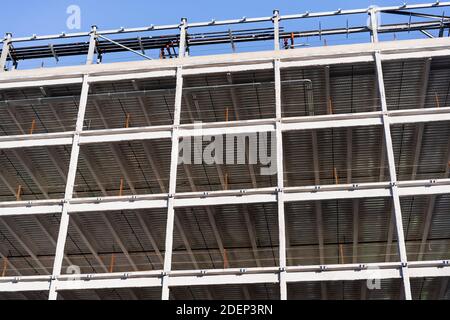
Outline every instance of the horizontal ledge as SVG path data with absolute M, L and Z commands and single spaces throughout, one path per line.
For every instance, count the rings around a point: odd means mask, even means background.
M 284 188 L 284 202 L 314 201 L 321 200 L 387 197 L 391 196 L 391 185 L 388 181 L 380 183 L 368 183 L 348 185 L 331 185 Z M 268 203 L 277 201 L 277 187 L 254 189 L 188 193 L 174 194 L 174 206 L 178 208 L 183 207 L 193 207 L 227 205 L 249 203 Z M 151 194 L 145 195 L 119 197 L 79 198 L 71 200 L 68 204 L 68 212 L 74 213 L 148 209 L 157 208 L 167 208 L 169 194 Z M 63 200 L 57 199 L 55 200 L 28 202 L 6 202 L 0 203 L 0 216 L 33 215 L 61 213 Z M 445 194 L 450 193 L 450 179 L 441 179 L 439 180 L 422 180 L 397 182 L 399 196 L 432 195 Z
M 164 126 L 160 127 L 145 127 L 141 128 L 121 129 L 100 130 L 96 131 L 85 131 L 80 134 L 79 145 L 93 144 L 106 143 L 112 142 L 133 141 L 151 140 L 164 139 L 170 139 L 172 136 L 172 126 Z
M 259 268 L 224 269 L 174 271 L 164 274 L 162 270 L 103 274 L 63 275 L 56 277 L 56 291 L 126 288 L 162 287 L 162 277 L 167 276 L 170 287 L 185 286 L 194 286 L 264 283 L 279 283 L 279 272 L 284 272 L 288 283 L 319 281 L 350 281 L 401 278 L 402 263 L 398 262 L 382 263 L 297 266 L 290 266 L 285 269 L 281 269 L 277 267 Z M 45 291 L 49 289 L 51 276 L 31 276 L 29 277 L 14 277 L 0 278 L 0 292 Z M 450 270 L 449 261 L 445 260 L 438 261 L 415 261 L 408 264 L 409 275 L 413 278 L 438 277 L 450 277 Z
M 213 56 L 193 57 L 182 59 L 172 59 L 168 61 L 151 61 L 116 63 L 99 65 L 53 68 L 7 72 L 0 76 L 0 89 L 39 86 L 49 86 L 61 84 L 80 83 L 83 75 L 89 75 L 94 82 L 111 81 L 118 79 L 137 79 L 158 76 L 172 76 L 178 66 L 182 66 L 186 75 L 215 73 L 220 72 L 233 72 L 272 69 L 274 59 L 280 59 L 282 68 L 321 65 L 328 65 L 348 63 L 369 62 L 374 61 L 372 56 L 375 51 L 380 51 L 382 61 L 409 59 L 419 59 L 438 56 L 448 56 L 450 47 L 446 39 L 436 38 L 434 39 L 422 39 L 382 42 L 374 44 L 366 43 L 315 48 L 309 48 L 298 50 L 287 50 L 230 54 Z
M 62 213 L 62 205 L 60 204 L 61 200 L 55 200 L 53 205 L 42 205 L 37 202 L 33 202 L 29 204 L 23 204 L 23 202 L 18 202 L 14 207 L 14 203 L 6 203 L 9 205 L 4 206 L 0 206 L 0 216 L 16 216 L 23 215 L 21 216 L 32 215 L 60 214 Z
M 246 72 L 251 71 L 266 70 L 270 70 L 274 68 L 273 62 L 254 62 L 256 63 L 239 64 L 235 65 L 223 66 L 213 66 L 201 67 L 203 66 L 195 67 L 188 67 L 185 69 L 183 69 L 183 75 L 187 76 L 192 75 L 206 74 L 221 73 Z
M 40 87 L 41 86 L 56 86 L 61 85 L 78 84 L 82 84 L 83 80 L 81 75 L 78 77 L 68 78 L 63 76 L 55 79 L 39 79 L 35 80 L 31 79 L 23 79 L 16 81 L 0 81 L 0 90 L 4 90 L 18 88 Z
M 0 136 L 0 149 L 12 149 L 19 148 L 51 146 L 64 145 L 68 145 L 72 144 L 74 132 L 61 132 L 59 133 L 35 134 L 31 135 L 9 136 Z
M 86 281 L 84 280 L 78 280 L 56 281 L 56 287 L 55 285 L 57 291 L 78 290 L 108 289 L 129 288 L 141 288 L 160 287 L 162 286 L 160 278 L 150 277 L 149 278 L 123 279 L 119 278 L 111 279 L 102 279 Z
M 15 281 L 7 282 L 0 282 L 0 292 L 25 292 L 44 291 L 48 291 L 50 287 L 50 280 L 46 281 L 27 281 L 13 282 Z
M 109 82 L 129 80 L 148 79 L 154 78 L 175 77 L 176 75 L 176 71 L 174 68 L 173 70 L 153 71 L 144 72 L 126 73 L 119 73 L 108 75 L 97 75 L 93 74 L 89 75 L 88 80 L 89 83 Z
M 372 280 L 401 278 L 401 272 L 400 268 L 392 268 L 388 269 L 376 269 L 354 270 L 340 270 L 321 272 L 314 271 L 310 272 L 286 273 L 286 280 L 288 283 L 303 282 L 331 281 L 348 281 L 367 280 L 371 279 Z
M 279 276 L 278 272 L 276 273 L 270 273 L 231 275 L 227 274 L 223 275 L 197 276 L 191 276 L 169 277 L 168 284 L 169 282 L 169 287 L 190 286 L 220 285 L 243 284 L 250 284 L 273 283 L 279 283 Z
M 282 132 L 293 131 L 323 129 L 328 128 L 351 127 L 374 126 L 383 124 L 383 112 L 371 112 L 347 114 L 325 115 L 298 117 L 289 117 L 280 119 Z M 179 137 L 200 136 L 233 135 L 275 131 L 277 120 L 272 118 L 240 121 L 226 122 L 204 123 L 200 125 L 186 124 L 177 127 Z M 80 145 L 129 141 L 135 141 L 165 139 L 171 139 L 174 128 L 172 125 L 120 129 L 112 129 L 85 131 L 80 133 Z M 24 148 L 29 147 L 65 145 L 72 144 L 74 132 L 61 132 L 44 134 L 12 136 L 0 136 L 0 149 Z M 423 123 L 445 121 L 450 121 L 450 107 L 442 108 L 413 109 L 390 111 L 386 113 L 391 125 L 411 123 Z
M 393 125 L 397 124 L 416 123 L 438 122 L 441 121 L 450 121 L 450 107 L 444 107 L 442 108 L 436 108 L 416 109 L 412 109 L 392 111 L 388 112 L 389 120 L 390 124 Z

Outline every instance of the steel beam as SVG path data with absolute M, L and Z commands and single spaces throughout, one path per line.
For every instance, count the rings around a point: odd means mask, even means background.
M 329 128 L 373 126 L 382 126 L 383 112 L 370 112 L 366 113 L 343 114 L 284 118 L 279 121 L 275 119 L 245 120 L 203 124 L 201 131 L 189 124 L 178 125 L 180 137 L 211 136 L 223 134 L 243 134 L 253 132 L 276 132 L 276 125 L 280 126 L 282 132 L 306 130 L 313 130 Z M 140 141 L 166 139 L 170 139 L 173 126 L 150 126 L 148 127 L 84 131 L 80 133 L 80 145 L 107 143 L 129 141 Z M 0 136 L 0 149 L 17 149 L 29 147 L 65 145 L 70 145 L 73 132 L 61 132 L 30 135 L 8 136 Z M 389 111 L 383 115 L 388 116 L 391 124 L 424 123 L 450 121 L 450 106 L 440 108 L 413 109 Z
M 402 277 L 401 263 L 375 263 L 371 264 L 349 264 L 313 266 L 287 267 L 286 278 L 287 283 L 318 281 L 324 282 L 329 281 L 354 281 L 372 279 L 398 279 Z M 278 283 L 280 270 L 276 268 L 248 268 L 250 269 L 200 270 L 172 271 L 170 278 L 170 287 L 198 285 L 199 286 L 263 283 Z M 70 275 L 58 276 L 55 280 L 57 291 L 78 290 L 92 290 L 106 288 L 140 288 L 161 287 L 161 271 L 148 271 L 142 272 L 103 274 L 84 274 L 79 276 L 79 280 L 73 280 Z M 33 277 L 10 277 L 0 279 L 0 292 L 33 291 L 38 287 L 48 291 L 49 276 L 35 276 Z M 450 274 L 450 268 L 447 261 L 426 261 L 422 262 L 410 262 L 410 274 L 412 278 L 448 278 Z M 47 288 L 42 284 L 47 282 Z
M 172 144 L 170 169 L 169 188 L 169 195 L 167 203 L 168 214 L 167 215 L 166 240 L 165 244 L 164 273 L 162 280 L 163 287 L 162 292 L 162 300 L 169 300 L 170 296 L 169 287 L 169 277 L 168 273 L 171 271 L 172 267 L 173 240 L 174 224 L 175 217 L 174 196 L 176 192 L 176 183 L 178 168 L 179 146 L 179 127 L 181 120 L 181 109 L 183 94 L 183 70 L 180 66 L 177 71 L 176 90 L 174 112 L 174 126 L 172 134 Z
M 199 74 L 223 72 L 234 72 L 255 69 L 271 69 L 270 62 L 274 59 L 280 59 L 282 68 L 320 65 L 324 66 L 343 63 L 372 62 L 374 50 L 383 52 L 383 61 L 394 60 L 402 60 L 412 58 L 426 58 L 436 56 L 447 56 L 450 48 L 444 38 L 409 40 L 389 42 L 382 42 L 374 44 L 359 44 L 320 48 L 307 48 L 300 50 L 284 50 L 268 52 L 246 53 L 213 57 L 197 57 L 189 59 L 173 59 L 181 61 L 154 61 L 142 63 L 109 64 L 71 68 L 53 68 L 30 72 L 25 70 L 12 73 L 7 72 L 0 76 L 0 89 L 55 85 L 61 83 L 79 83 L 81 75 L 88 74 L 100 81 L 114 81 L 112 77 L 119 79 L 129 76 L 139 78 L 139 74 L 152 72 L 161 76 L 161 72 L 173 72 L 177 66 L 182 66 L 186 69 L 186 73 Z M 150 77 L 149 73 L 143 77 Z
M 376 43 L 379 41 L 378 38 L 378 31 L 379 33 L 378 27 L 379 29 L 378 20 L 378 16 L 377 18 L 378 12 L 376 8 L 372 8 L 368 11 L 370 19 L 371 38 L 371 42 Z
M 272 18 L 274 26 L 274 50 L 280 50 L 280 14 L 279 10 L 274 10 L 273 13 L 273 18 Z
M 66 242 L 69 225 L 69 211 L 70 203 L 68 203 L 73 197 L 74 188 L 78 163 L 80 150 L 79 141 L 80 136 L 79 133 L 83 131 L 83 127 L 87 104 L 89 89 L 88 76 L 86 76 L 83 81 L 82 89 L 77 117 L 76 128 L 74 136 L 68 173 L 67 178 L 65 194 L 65 200 L 63 205 L 57 244 L 53 269 L 53 276 L 57 276 L 61 274 L 62 265 L 64 254 L 64 250 Z M 49 300 L 57 300 L 57 292 L 54 283 L 52 282 L 50 287 Z
M 283 150 L 283 135 L 281 126 L 282 112 L 281 74 L 280 60 L 274 60 L 275 80 L 275 93 L 276 115 L 277 120 L 276 125 L 276 145 L 277 187 L 278 220 L 279 236 L 279 263 L 280 271 L 279 275 L 280 291 L 280 296 L 281 300 L 287 300 L 287 292 L 286 271 L 287 263 L 286 232 L 284 190 L 284 176 L 283 165 L 284 161 Z
M 400 259 L 402 263 L 402 273 L 403 287 L 406 301 L 412 299 L 411 291 L 408 268 L 408 263 L 402 217 L 400 201 L 400 197 L 398 189 L 394 152 L 392 144 L 391 130 L 390 125 L 391 125 L 389 117 L 385 114 L 383 116 L 383 121 L 384 135 L 388 161 L 390 176 L 392 198 L 394 205 L 394 210 Z M 382 109 L 383 112 L 387 112 L 388 110 L 384 84 L 384 80 L 381 60 L 379 52 L 375 52 L 375 57 L 377 76 Z
M 322 266 L 318 270 L 286 267 L 286 243 L 284 209 L 284 202 L 374 197 L 392 197 L 394 204 L 393 220 L 398 234 L 401 263 L 382 268 L 381 278 L 403 278 L 405 297 L 409 298 L 409 277 L 420 277 L 424 275 L 441 277 L 450 274 L 442 261 L 438 267 L 432 263 L 420 265 L 407 261 L 401 225 L 400 197 L 421 194 L 434 196 L 447 193 L 450 182 L 446 180 L 397 182 L 392 150 L 390 124 L 417 123 L 450 120 L 450 109 L 387 111 L 384 89 L 379 87 L 383 110 L 369 114 L 335 115 L 283 119 L 281 113 L 281 81 L 279 77 L 280 68 L 294 66 L 305 61 L 290 61 L 281 55 L 275 58 L 275 88 L 277 115 L 276 119 L 207 124 L 205 135 L 213 135 L 220 132 L 274 132 L 277 136 L 277 147 L 278 175 L 277 188 L 258 189 L 254 180 L 252 190 L 226 190 L 222 192 L 199 193 L 194 186 L 192 193 L 176 194 L 176 175 L 179 137 L 199 135 L 188 125 L 181 125 L 179 120 L 183 86 L 182 64 L 178 62 L 172 65 L 177 68 L 177 87 L 174 125 L 159 128 L 107 129 L 100 132 L 83 132 L 79 130 L 57 134 L 9 137 L 0 137 L 0 148 L 13 149 L 42 145 L 76 145 L 94 143 L 172 138 L 171 174 L 168 192 L 161 186 L 162 194 L 131 197 L 107 197 L 96 199 L 73 199 L 73 184 L 70 175 L 75 173 L 77 164 L 72 155 L 64 200 L 39 201 L 11 203 L 0 203 L 0 217 L 21 214 L 41 214 L 53 212 L 63 213 L 56 252 L 58 261 L 62 261 L 64 252 L 61 248 L 62 236 L 66 239 L 69 214 L 97 211 L 106 218 L 105 211 L 146 208 L 168 208 L 166 246 L 170 251 L 170 258 L 165 257 L 163 274 L 148 276 L 144 274 L 142 281 L 129 281 L 129 275 L 110 274 L 107 279 L 78 282 L 63 280 L 60 270 L 53 275 L 55 280 L 31 280 L 30 286 L 22 285 L 22 280 L 14 280 L 4 286 L 0 278 L 0 289 L 14 290 L 12 284 L 18 282 L 23 290 L 44 283 L 51 284 L 50 295 L 55 298 L 59 290 L 84 289 L 158 286 L 163 288 L 163 298 L 168 299 L 170 287 L 177 286 L 239 283 L 279 283 L 281 288 L 281 298 L 286 299 L 286 286 L 287 282 L 308 281 L 357 280 L 366 278 L 369 272 L 355 266 Z M 273 268 L 270 272 L 261 268 L 236 272 L 241 274 L 230 274 L 230 270 L 210 270 L 200 276 L 197 271 L 172 272 L 173 227 L 181 225 L 176 220 L 174 209 L 192 206 L 207 206 L 223 204 L 278 203 L 280 247 L 280 268 Z M 390 183 L 351 185 L 351 156 L 349 160 L 347 185 L 323 186 L 316 180 L 316 186 L 296 188 L 285 188 L 283 176 L 282 133 L 293 130 L 312 130 L 328 127 L 349 127 L 358 126 L 378 125 L 384 128 L 390 176 Z M 383 83 L 381 62 L 393 57 L 395 49 L 388 53 L 377 53 L 371 59 L 377 62 L 377 83 Z M 17 157 L 22 159 L 45 196 L 41 177 L 37 176 L 30 162 L 18 151 Z M 194 74 L 205 71 L 192 63 L 191 67 L 183 68 L 183 72 Z M 187 46 L 180 44 L 180 58 L 185 56 L 181 49 Z M 372 19 L 377 16 L 376 10 L 372 10 Z M 357 246 L 357 235 L 354 241 L 354 253 Z M 355 62 L 359 57 L 355 57 L 347 60 Z M 86 76 L 83 81 L 83 89 L 86 85 Z M 221 236 L 216 235 L 219 244 Z M 347 152 L 351 153 L 351 143 Z M 60 267 L 55 258 L 55 266 Z M 206 67 L 212 70 L 219 67 Z M 72 191 L 68 197 L 69 186 Z M 208 211 L 208 217 L 214 214 Z M 348 133 L 347 139 L 352 139 Z M 122 171 L 125 166 L 122 162 Z
M 50 281 L 51 280 L 35 281 L 18 282 L 13 279 L 7 282 L 5 281 L 0 282 L 0 292 L 23 292 L 44 291 L 49 291 Z
M 291 202 L 312 201 L 338 199 L 349 199 L 387 197 L 391 196 L 391 182 L 367 183 L 355 185 L 330 185 L 284 188 L 284 202 Z M 277 203 L 277 188 L 261 188 L 257 189 L 237 190 L 172 194 L 173 200 L 173 206 L 177 208 L 197 206 L 201 207 L 206 206 L 253 203 Z M 79 198 L 70 200 L 69 213 L 97 212 L 159 208 L 167 208 L 167 200 L 168 194 L 152 194 L 146 195 L 115 197 Z M 62 198 L 52 200 L 43 200 L 0 203 L 0 216 L 29 215 L 38 215 L 61 212 Z M 398 182 L 398 192 L 400 197 L 424 195 L 432 195 L 447 194 L 450 183 L 449 179 L 436 180 L 406 181 Z

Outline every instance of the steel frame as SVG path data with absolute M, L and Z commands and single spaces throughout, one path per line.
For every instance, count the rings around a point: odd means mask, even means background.
M 254 18 L 250 18 L 244 17 L 239 19 L 235 19 L 219 21 L 213 20 L 205 22 L 191 23 L 186 23 L 186 28 L 196 28 L 214 26 L 251 23 L 260 22 L 269 22 L 274 21 L 274 17 L 275 15 L 279 21 L 284 20 L 302 19 L 344 15 L 361 14 L 372 12 L 385 12 L 394 13 L 398 11 L 421 9 L 446 7 L 450 6 L 450 2 L 443 2 L 437 1 L 433 3 L 414 4 L 410 5 L 405 4 L 400 6 L 380 7 L 345 10 L 340 9 L 333 11 L 312 13 L 314 12 L 307 12 L 299 14 L 284 15 L 280 15 L 278 10 L 275 11 L 273 16 Z M 101 35 L 118 34 L 151 31 L 175 29 L 179 28 L 181 24 L 173 24 L 171 25 L 165 25 L 157 26 L 153 25 L 139 28 L 124 28 L 109 30 L 104 30 L 97 32 Z M 67 34 L 65 33 L 60 34 L 40 36 L 34 35 L 29 37 L 11 38 L 15 42 L 19 42 L 41 40 L 68 38 L 87 36 L 91 34 L 83 32 Z
M 0 61 L 1 71 L 3 71 L 7 61 L 13 61 L 15 70 L 18 60 L 23 60 L 39 58 L 54 58 L 57 62 L 62 57 L 89 54 L 90 42 L 82 42 L 63 44 L 51 44 L 47 46 L 37 45 L 33 47 L 21 47 L 10 51 L 12 44 L 48 40 L 55 40 L 88 37 L 95 31 L 98 48 L 98 57 L 100 61 L 103 53 L 129 51 L 148 59 L 152 59 L 143 53 L 147 49 L 161 49 L 169 42 L 186 50 L 186 44 L 190 46 L 229 43 L 234 51 L 235 43 L 242 42 L 275 40 L 277 49 L 279 47 L 281 38 L 288 39 L 292 37 L 320 37 L 331 35 L 345 35 L 371 32 L 370 28 L 364 25 L 353 27 L 339 28 L 329 29 L 323 29 L 319 23 L 319 30 L 299 31 L 285 31 L 279 27 L 281 21 L 364 14 L 374 15 L 384 13 L 402 15 L 407 15 L 429 19 L 428 21 L 414 22 L 377 26 L 377 33 L 387 33 L 419 31 L 432 39 L 433 35 L 428 30 L 439 30 L 439 37 L 443 36 L 445 28 L 450 26 L 449 17 L 411 11 L 410 10 L 437 8 L 450 6 L 450 2 L 443 2 L 437 1 L 433 3 L 384 7 L 371 7 L 364 9 L 344 10 L 338 9 L 334 11 L 313 13 L 309 12 L 298 14 L 281 15 L 279 10 L 275 10 L 272 16 L 235 19 L 219 21 L 213 20 L 207 22 L 189 23 L 185 19 L 184 28 L 188 30 L 207 27 L 212 28 L 223 26 L 232 26 L 238 24 L 245 24 L 274 22 L 275 28 L 271 31 L 267 29 L 253 29 L 240 35 L 238 30 L 234 36 L 231 29 L 227 32 L 211 32 L 204 34 L 193 34 L 181 44 L 181 39 L 177 34 L 164 36 L 143 38 L 139 36 L 131 39 L 110 39 L 104 36 L 133 33 L 180 29 L 180 24 L 156 26 L 153 25 L 139 28 L 122 28 L 114 30 L 99 30 L 94 25 L 91 32 L 63 33 L 56 35 L 49 35 L 14 38 L 11 33 L 7 33 L 3 40 L 3 49 Z
M 58 293 L 63 291 L 114 288 L 161 287 L 163 300 L 169 299 L 170 287 L 196 285 L 274 283 L 280 285 L 280 299 L 287 299 L 287 283 L 310 281 L 326 281 L 376 279 L 402 279 L 405 300 L 411 298 L 410 278 L 425 277 L 450 277 L 450 261 L 408 261 L 402 224 L 400 197 L 415 195 L 433 195 L 450 193 L 450 179 L 397 181 L 390 129 L 392 124 L 419 123 L 450 120 L 450 108 L 442 108 L 389 111 L 386 102 L 382 66 L 384 60 L 445 56 L 449 54 L 450 44 L 439 39 L 429 39 L 418 45 L 407 42 L 378 44 L 375 10 L 371 10 L 372 32 L 372 45 L 343 46 L 337 49 L 315 50 L 316 54 L 312 59 L 304 60 L 305 53 L 297 52 L 281 53 L 276 36 L 273 53 L 243 54 L 237 59 L 224 57 L 229 66 L 223 68 L 223 61 L 212 62 L 207 57 L 200 60 L 186 59 L 186 28 L 200 25 L 188 24 L 185 18 L 180 25 L 180 58 L 163 71 L 155 64 L 151 65 L 149 71 L 138 73 L 131 71 L 140 67 L 130 64 L 130 70 L 104 75 L 95 64 L 83 70 L 74 77 L 73 69 L 67 69 L 58 74 L 37 76 L 17 75 L 0 76 L 0 89 L 12 87 L 49 85 L 60 83 L 82 83 L 77 121 L 75 131 L 50 134 L 0 137 L 0 149 L 11 149 L 55 145 L 72 145 L 71 156 L 64 199 L 23 202 L 0 203 L 0 217 L 18 215 L 39 215 L 51 213 L 62 214 L 52 274 L 47 276 L 0 278 L 0 292 L 35 291 L 48 291 L 50 300 L 57 299 Z M 299 201 L 316 201 L 328 199 L 357 199 L 371 197 L 391 197 L 394 205 L 394 216 L 400 256 L 400 262 L 377 263 L 364 265 L 351 264 L 287 267 L 284 203 Z M 225 204 L 267 203 L 273 202 L 278 204 L 279 239 L 279 266 L 272 268 L 260 268 L 181 271 L 172 271 L 172 246 L 175 221 L 175 208 L 194 206 L 211 206 Z M 148 209 L 151 208 L 167 208 L 166 248 L 163 271 L 79 275 L 79 280 L 61 273 L 65 244 L 71 214 L 86 212 L 98 213 L 116 210 Z M 389 182 L 285 188 L 284 181 L 282 139 L 285 131 L 354 126 L 382 126 L 384 130 L 388 164 L 390 175 Z M 234 190 L 205 193 L 201 192 L 177 193 L 176 184 L 179 138 L 186 136 L 245 133 L 267 131 L 276 132 L 277 150 L 277 186 L 273 188 L 257 188 L 246 190 Z M 172 146 L 169 189 L 167 193 L 131 197 L 73 198 L 75 177 L 81 145 L 108 142 L 153 139 L 171 139 Z M 281 101 L 281 69 L 298 66 L 361 62 L 368 61 L 375 63 L 382 110 L 378 112 L 289 118 L 282 118 Z M 180 125 L 181 104 L 183 95 L 183 79 L 185 75 L 253 69 L 273 69 L 275 76 L 276 119 L 206 124 L 201 134 L 191 125 Z M 90 132 L 82 130 L 90 84 L 101 81 L 113 81 L 117 79 L 135 79 L 162 76 L 176 76 L 176 90 L 173 125 L 126 129 L 110 129 Z M 93 63 L 97 33 L 93 28 L 87 60 L 88 65 Z M 276 10 L 270 19 L 274 22 L 275 35 L 279 34 L 280 13 Z M 297 17 L 286 16 L 282 19 L 292 19 Z M 204 61 L 202 68 L 198 61 Z

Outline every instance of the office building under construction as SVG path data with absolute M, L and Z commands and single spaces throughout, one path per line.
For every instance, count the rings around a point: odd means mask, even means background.
M 263 17 L 197 23 L 184 18 L 172 25 L 106 30 L 93 26 L 91 31 L 19 38 L 9 33 L 4 37 L 0 61 L 0 299 L 157 299 L 256 299 L 261 300 L 340 299 L 450 299 L 450 249 L 450 17 L 444 14 L 450 2 L 434 3 L 290 14 L 276 10 Z M 212 143 L 224 140 L 223 149 L 217 148 L 205 160 Z

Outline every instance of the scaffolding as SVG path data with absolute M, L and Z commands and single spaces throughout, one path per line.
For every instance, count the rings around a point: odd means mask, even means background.
M 449 17 L 412 12 L 408 10 L 450 6 L 450 2 L 281 16 L 277 10 L 272 17 L 191 23 L 184 18 L 179 25 L 100 31 L 95 26 L 90 33 L 13 38 L 9 33 L 5 39 L 0 61 L 1 108 L 5 115 L 0 143 L 2 153 L 0 219 L 2 236 L 9 241 L 0 245 L 1 262 L 0 295 L 11 293 L 29 294 L 39 292 L 51 299 L 102 298 L 101 290 L 124 290 L 118 295 L 136 299 L 150 296 L 167 300 L 186 296 L 182 288 L 190 288 L 190 296 L 205 299 L 237 297 L 273 299 L 304 298 L 340 298 L 343 291 L 367 299 L 366 281 L 378 280 L 388 289 L 379 298 L 415 298 L 413 280 L 433 279 L 426 297 L 448 298 L 449 268 L 447 234 L 430 240 L 434 225 L 444 230 L 450 183 L 450 138 L 449 133 L 450 109 L 447 104 L 449 42 L 443 33 L 449 26 Z M 267 132 L 275 136 L 276 175 L 267 178 L 256 175 L 257 166 L 245 165 L 240 169 L 225 165 L 213 165 L 200 172 L 193 166 L 179 164 L 180 143 L 185 138 L 242 134 Z M 310 31 L 308 36 L 369 32 L 371 43 L 286 50 L 280 48 L 287 38 L 295 48 L 295 39 L 306 34 L 280 31 L 280 20 L 369 13 L 370 26 Z M 219 43 L 233 44 L 260 39 L 273 41 L 273 51 L 189 58 L 190 46 Z M 86 66 L 16 71 L 19 60 L 87 54 Z M 263 22 L 273 22 L 273 30 L 249 30 L 235 34 L 188 35 L 192 28 Z M 106 35 L 179 28 L 179 34 L 161 39 L 109 39 Z M 379 26 L 377 16 L 380 12 L 424 17 L 433 21 Z M 100 64 L 99 54 L 129 50 L 150 61 Z M 411 246 L 404 211 L 409 203 L 420 217 L 418 250 Z M 89 43 L 13 48 L 13 43 L 79 37 L 90 36 Z M 380 32 L 421 31 L 428 39 L 379 41 Z M 179 50 L 168 59 L 151 59 L 145 50 L 166 48 L 168 41 Z M 134 164 L 145 172 L 142 161 L 148 162 L 151 181 L 137 181 L 131 168 Z M 350 97 L 345 94 L 340 81 L 333 81 L 333 74 L 352 82 Z M 299 229 L 310 232 L 304 248 L 317 255 L 301 251 Z M 100 250 L 105 232 L 111 235 L 111 250 Z M 134 241 L 121 231 L 129 227 L 142 250 L 131 248 Z M 245 109 L 245 101 L 254 95 L 259 109 Z M 386 233 L 385 240 L 363 240 L 370 233 Z M 229 243 L 245 243 L 237 237 L 242 227 L 249 244 L 242 247 Z M 412 131 L 413 143 L 402 145 L 405 130 Z M 351 240 L 341 240 L 340 228 L 350 228 Z M 27 274 L 20 265 L 32 265 L 38 275 Z M 34 229 L 44 234 L 36 243 L 32 243 Z M 37 226 L 20 233 L 16 224 Z M 400 73 L 409 68 L 416 82 Z M 302 226 L 312 216 L 316 227 Z M 264 217 L 268 234 L 259 230 Z M 373 250 L 380 250 L 382 258 L 372 258 Z M 220 74 L 221 82 L 204 80 Z M 56 173 L 42 174 L 50 164 Z M 11 167 L 23 167 L 15 174 L 7 171 Z M 441 253 L 430 253 L 431 242 Z M 313 161 L 303 166 L 304 154 Z M 55 253 L 38 255 L 41 248 Z M 423 205 L 412 203 L 415 197 L 424 201 Z M 205 120 L 200 131 L 194 122 Z M 398 148 L 410 148 L 405 157 Z M 434 37 L 429 30 L 439 30 L 439 36 Z M 51 181 L 65 186 L 51 188 Z M 344 150 L 341 160 L 335 148 Z M 338 233 L 336 240 L 329 240 L 333 232 Z M 229 222 L 235 229 L 223 230 Z M 82 264 L 81 272 L 70 272 Z M 53 121 L 58 125 L 42 129 Z M 301 176 L 306 167 L 309 178 Z M 102 174 L 100 162 L 107 164 Z M 16 67 L 6 68 L 8 60 Z M 31 116 L 22 110 L 32 109 Z M 134 143 L 143 144 L 139 151 Z M 111 177 L 116 186 L 107 183 Z

